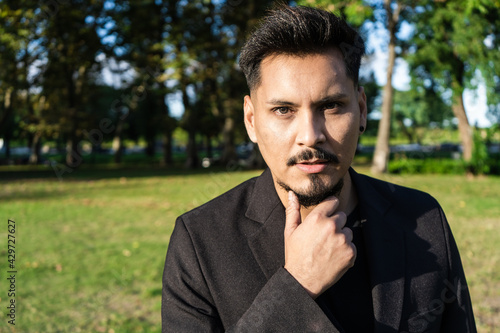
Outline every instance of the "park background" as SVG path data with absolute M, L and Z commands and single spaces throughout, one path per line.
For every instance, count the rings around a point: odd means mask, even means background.
M 160 332 L 161 275 L 169 238 L 176 217 L 249 178 L 260 174 L 265 165 L 256 147 L 248 141 L 242 122 L 242 99 L 248 89 L 237 64 L 238 52 L 247 34 L 274 1 L 254 0 L 169 0 L 131 1 L 78 0 L 0 1 L 0 217 L 5 221 L 0 233 L 0 284 L 1 332 Z M 500 4 L 498 0 L 349 1 L 305 0 L 288 3 L 325 7 L 342 15 L 361 32 L 367 42 L 368 53 L 363 62 L 360 79 L 369 100 L 369 124 L 361 139 L 353 167 L 358 171 L 429 192 L 442 204 L 460 249 L 480 332 L 500 332 L 500 202 Z M 8 301 L 8 219 L 16 221 L 16 326 L 8 324 Z

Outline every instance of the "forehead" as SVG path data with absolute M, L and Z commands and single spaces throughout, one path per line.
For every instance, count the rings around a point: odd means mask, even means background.
M 329 93 L 333 91 L 346 90 L 354 87 L 353 81 L 347 76 L 345 63 L 341 52 L 336 49 L 332 49 L 327 52 L 323 53 L 303 55 L 304 56 L 281 54 L 275 55 L 271 55 L 263 59 L 260 70 L 260 83 L 256 89 L 256 94 L 261 96 L 276 95 L 294 95 L 298 94 L 311 96 L 315 95 Z

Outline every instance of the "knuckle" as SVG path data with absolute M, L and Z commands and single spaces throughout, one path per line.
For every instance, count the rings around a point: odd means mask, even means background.
M 345 221 L 347 218 L 347 216 L 345 212 L 341 211 L 340 211 L 336 214 L 337 218 L 339 218 L 341 220 Z
M 313 211 L 307 216 L 307 220 L 310 222 L 319 222 L 317 221 L 321 220 L 321 214 L 319 212 Z
M 348 248 L 350 248 L 350 252 L 352 256 L 352 260 L 354 264 L 354 259 L 356 258 L 357 254 L 357 250 L 354 244 L 350 244 L 352 245 Z
M 343 212 L 337 212 L 333 217 L 333 219 L 336 225 L 340 228 L 342 228 L 345 224 L 347 220 L 347 217 L 345 213 Z
M 330 223 L 326 223 L 323 228 L 323 231 L 325 235 L 333 235 L 335 234 L 337 229 L 335 225 L 336 224 Z

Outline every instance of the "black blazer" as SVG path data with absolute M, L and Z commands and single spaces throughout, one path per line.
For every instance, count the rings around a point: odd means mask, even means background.
M 343 332 L 342 328 L 335 325 L 334 315 L 324 313 L 319 306 L 284 268 L 284 240 L 285 210 L 275 190 L 270 171 L 266 170 L 261 176 L 249 180 L 211 201 L 179 217 L 171 237 L 163 273 L 162 325 L 164 332 Z M 398 186 L 358 174 L 351 169 L 350 173 L 358 194 L 366 249 L 368 258 L 376 332 L 476 332 L 469 294 L 458 251 L 444 214 L 436 200 L 422 192 Z

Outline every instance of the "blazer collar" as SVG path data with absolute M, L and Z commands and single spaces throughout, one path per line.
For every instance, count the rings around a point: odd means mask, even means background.
M 275 188 L 274 183 L 270 169 L 268 167 L 256 180 L 251 196 L 248 207 L 245 213 L 246 217 L 260 223 L 265 223 L 269 218 L 276 206 L 280 206 L 283 207 Z
M 397 225 L 399 221 L 394 209 L 391 209 L 392 204 L 386 197 L 396 189 L 393 184 L 377 181 L 377 189 L 372 184 L 374 180 L 366 176 L 357 174 L 354 170 L 350 168 L 350 174 L 358 194 L 358 202 L 366 251 L 368 259 L 375 320 L 375 332 L 397 332 L 399 328 L 402 314 L 405 278 L 405 254 L 404 233 Z
M 277 270 L 284 265 L 284 238 L 283 234 L 285 225 L 285 208 L 281 202 L 274 186 L 274 182 L 270 170 L 266 169 L 262 175 L 256 179 L 256 180 L 245 216 L 259 224 L 255 232 L 248 237 L 249 246 L 253 253 L 256 260 L 268 280 Z

